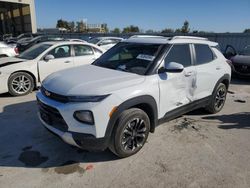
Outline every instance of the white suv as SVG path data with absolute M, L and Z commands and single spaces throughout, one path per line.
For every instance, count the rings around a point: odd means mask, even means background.
M 99 58 L 93 64 L 54 73 L 45 79 L 40 90 L 37 94 L 37 98 L 40 110 L 39 117 L 45 127 L 60 137 L 66 142 L 72 145 L 89 150 L 103 150 L 109 147 L 118 157 L 127 157 L 139 151 L 146 142 L 149 132 L 154 132 L 156 126 L 163 121 L 169 120 L 187 112 L 202 107 L 213 113 L 219 112 L 223 108 L 231 76 L 231 70 L 224 57 L 217 48 L 218 44 L 203 38 L 187 37 L 160 38 L 154 37 L 133 37 L 118 44 Z

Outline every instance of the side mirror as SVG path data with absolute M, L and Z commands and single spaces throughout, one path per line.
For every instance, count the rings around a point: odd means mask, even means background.
M 171 63 L 165 63 L 164 67 L 163 67 L 159 69 L 159 73 L 169 72 L 172 73 L 179 73 L 183 71 L 184 70 L 184 66 L 182 64 L 174 62 L 169 62 Z
M 46 55 L 44 59 L 45 61 L 49 61 L 50 60 L 55 59 L 55 57 L 53 55 L 49 54 L 50 55 Z

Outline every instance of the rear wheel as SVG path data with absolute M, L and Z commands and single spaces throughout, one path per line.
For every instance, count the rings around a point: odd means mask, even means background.
M 132 108 L 132 109 L 125 110 L 120 116 L 117 123 L 112 135 L 112 142 L 110 146 L 110 150 L 115 154 L 121 158 L 130 156 L 136 153 L 142 148 L 146 141 L 147 140 L 150 128 L 150 121 L 147 115 L 144 111 L 141 110 L 136 108 Z
M 30 74 L 23 72 L 18 72 L 11 75 L 8 81 L 8 85 L 9 93 L 14 96 L 20 96 L 25 95 L 31 92 L 34 88 L 34 80 Z
M 214 114 L 215 113 L 216 113 L 222 110 L 222 109 L 224 105 L 226 100 L 227 90 L 226 85 L 222 83 L 220 83 L 217 87 L 212 97 L 212 99 L 210 103 L 206 108 L 207 111 Z

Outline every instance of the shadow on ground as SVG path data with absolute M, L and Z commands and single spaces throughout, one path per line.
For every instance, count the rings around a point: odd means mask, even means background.
M 224 115 L 216 115 L 214 116 L 202 117 L 202 119 L 209 120 L 218 120 L 222 122 L 223 124 L 218 126 L 218 128 L 223 129 L 250 129 L 250 112 L 241 112 L 243 113 L 239 113 Z
M 97 152 L 89 152 L 81 150 L 75 147 L 72 147 L 62 141 L 58 138 L 47 131 L 42 125 L 37 117 L 37 111 L 36 101 L 32 101 L 11 105 L 4 107 L 3 112 L 0 112 L 0 125 L 1 129 L 0 134 L 0 166 L 5 167 L 24 167 L 43 168 L 58 167 L 75 164 L 84 163 L 93 163 L 103 161 L 115 160 L 118 158 L 109 151 Z

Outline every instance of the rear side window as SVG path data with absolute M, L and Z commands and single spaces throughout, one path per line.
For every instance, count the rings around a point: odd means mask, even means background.
M 79 56 L 92 55 L 94 54 L 92 48 L 90 46 L 84 45 L 74 45 L 75 56 Z
M 195 45 L 196 59 L 196 64 L 198 65 L 208 63 L 212 61 L 213 61 L 214 57 L 213 53 L 209 47 L 208 45 L 200 44 L 195 44 L 194 47 Z
M 165 59 L 165 63 L 175 62 L 178 63 L 182 64 L 185 67 L 191 66 L 191 58 L 189 44 L 177 44 L 173 46 Z

